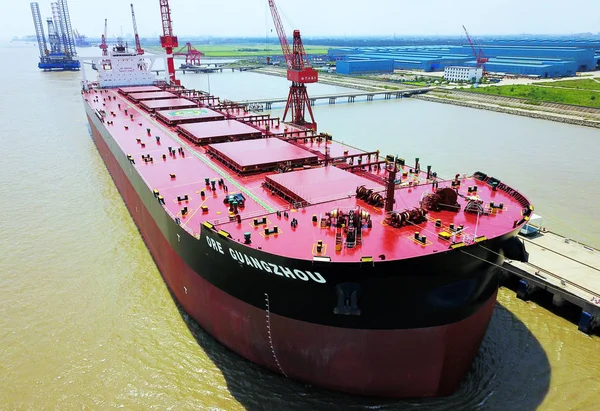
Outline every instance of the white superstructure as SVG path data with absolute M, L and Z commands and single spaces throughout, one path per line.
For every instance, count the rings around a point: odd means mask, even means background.
M 447 66 L 444 70 L 444 79 L 451 81 L 460 81 L 475 82 L 479 82 L 483 75 L 483 68 L 470 67 L 456 66 Z
M 151 85 L 160 79 L 151 71 L 157 58 L 163 59 L 166 55 L 138 55 L 135 51 L 131 51 L 123 46 L 115 46 L 109 56 L 83 57 L 77 57 L 81 61 L 90 61 L 93 68 L 97 69 L 98 75 L 97 80 L 101 88 L 146 85 Z M 88 89 L 88 82 L 85 75 L 85 69 L 83 69 L 83 88 Z

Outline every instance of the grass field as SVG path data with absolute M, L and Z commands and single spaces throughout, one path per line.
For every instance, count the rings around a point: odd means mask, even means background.
M 509 85 L 505 86 L 490 86 L 464 90 L 471 92 L 499 96 L 521 98 L 526 99 L 532 104 L 543 102 L 550 102 L 591 107 L 600 108 L 600 93 L 596 92 L 591 89 L 563 88 L 556 88 L 566 86 L 546 87 L 531 85 Z M 544 86 L 552 84 L 555 85 L 562 82 L 544 83 Z M 589 80 L 576 80 L 574 81 L 565 81 L 562 83 L 585 81 Z
M 540 85 L 551 87 L 557 87 L 578 89 L 587 90 L 600 90 L 600 82 L 596 81 L 592 79 L 582 79 L 580 80 L 568 80 L 548 82 L 540 83 Z
M 208 57 L 232 57 L 237 58 L 263 56 L 282 55 L 281 47 L 278 45 L 252 44 L 230 45 L 203 45 L 192 44 L 196 49 L 204 53 Z M 305 51 L 309 54 L 327 54 L 327 52 L 330 47 L 324 46 L 305 46 Z M 163 50 L 159 47 L 151 47 L 157 51 Z

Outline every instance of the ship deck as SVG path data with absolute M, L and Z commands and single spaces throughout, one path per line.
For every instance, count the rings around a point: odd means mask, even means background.
M 292 173 L 286 173 L 266 175 L 266 181 L 272 189 L 280 191 L 284 198 L 288 198 L 291 202 L 296 203 L 318 204 L 330 201 L 353 197 L 356 193 L 356 188 L 363 185 L 369 189 L 380 191 L 384 190 L 384 186 L 366 178 L 358 175 L 349 173 L 339 168 L 333 166 L 329 166 L 296 171 Z
M 171 110 L 162 110 L 156 112 L 157 117 L 170 126 L 186 123 L 195 123 L 205 121 L 210 121 L 221 120 L 225 118 L 224 114 L 205 108 L 187 108 L 189 109 Z
M 383 161 L 379 156 L 333 141 L 311 137 L 311 133 L 287 125 L 271 123 L 270 131 L 296 136 L 290 139 L 266 138 L 268 121 L 256 114 L 256 121 L 217 120 L 206 122 L 198 121 L 184 124 L 160 122 L 150 110 L 173 110 L 191 107 L 195 110 L 205 108 L 227 117 L 246 118 L 252 115 L 237 108 L 218 110 L 183 98 L 140 101 L 139 105 L 127 98 L 127 94 L 148 88 L 127 87 L 119 89 L 91 90 L 83 96 L 93 109 L 106 111 L 107 129 L 126 155 L 131 155 L 149 190 L 158 190 L 165 200 L 165 208 L 192 235 L 198 236 L 204 222 L 228 233 L 234 241 L 244 242 L 244 233 L 251 233 L 251 243 L 246 246 L 287 257 L 310 260 L 317 256 L 337 262 L 405 259 L 449 250 L 453 243 L 473 242 L 475 238 L 501 236 L 513 230 L 515 222 L 522 220 L 522 212 L 529 204 L 523 196 L 503 184 L 496 190 L 487 182 L 465 175 L 458 177 L 461 211 L 430 211 L 424 221 L 417 224 L 410 223 L 400 228 L 389 226 L 384 208 L 369 204 L 355 195 L 357 187 L 362 185 L 385 196 L 384 170 L 376 165 Z M 432 192 L 432 179 L 427 179 L 427 173 L 404 164 L 397 176 L 394 211 L 416 209 L 424 196 Z M 362 227 L 360 245 L 339 247 L 339 230 L 335 227 L 322 225 L 321 220 L 334 210 L 345 212 L 357 210 L 370 213 L 371 227 Z M 196 145 L 178 133 L 184 128 L 195 130 L 208 125 L 214 135 L 226 136 L 229 142 L 211 145 Z M 486 203 L 504 204 L 487 215 L 465 214 L 466 196 L 476 196 Z M 228 157 L 240 167 L 260 165 L 262 169 L 250 175 L 216 157 Z M 229 126 L 232 122 L 247 127 L 241 142 L 229 133 Z M 244 203 L 234 206 L 227 201 L 233 194 L 242 194 Z M 453 179 L 444 180 L 437 177 L 438 190 L 452 185 Z M 283 163 L 293 170 L 282 173 L 270 169 Z M 328 150 L 329 167 L 324 168 L 325 146 Z M 171 112 L 171 118 L 186 116 Z M 448 232 L 447 238 L 440 238 L 440 232 Z M 477 187 L 477 191 L 469 191 L 469 187 Z M 258 140 L 247 140 L 249 135 Z M 307 158 L 310 168 L 303 163 Z
M 153 91 L 151 92 L 127 93 L 128 98 L 135 102 L 138 102 L 146 100 L 173 99 L 178 97 L 177 95 L 169 92 L 161 91 Z
M 278 138 L 261 138 L 256 140 L 238 141 L 216 144 L 212 144 L 207 147 L 208 153 L 220 161 L 226 164 L 240 174 L 244 174 L 264 171 L 272 169 L 283 163 L 287 163 L 292 167 L 317 164 L 319 159 L 317 155 Z
M 164 98 L 166 99 L 146 100 L 141 101 L 140 106 L 146 110 L 152 112 L 158 110 L 163 110 L 183 108 L 187 108 L 196 107 L 195 103 L 189 100 L 182 98 Z
M 228 141 L 231 137 L 238 140 L 250 138 L 259 138 L 263 135 L 260 130 L 235 120 L 224 120 L 218 122 L 214 121 L 208 122 L 198 122 L 182 124 L 177 127 L 177 130 L 195 144 L 204 144 Z
M 156 86 L 132 86 L 128 87 L 122 87 L 117 90 L 122 94 L 134 93 L 147 92 L 152 92 L 163 91 L 162 89 Z

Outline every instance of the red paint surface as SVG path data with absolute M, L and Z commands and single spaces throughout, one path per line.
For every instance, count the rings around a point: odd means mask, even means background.
M 195 123 L 179 125 L 178 128 L 186 131 L 201 142 L 215 137 L 230 136 L 242 137 L 244 136 L 260 134 L 258 130 L 250 126 L 235 120 L 223 120 L 225 121 Z
M 150 92 L 130 93 L 129 92 L 128 97 L 134 101 L 152 100 L 163 99 L 170 99 L 177 98 L 177 95 L 169 92 L 159 91 L 154 92 Z
M 266 177 L 266 180 L 280 189 L 294 194 L 299 198 L 312 204 L 328 200 L 346 198 L 356 193 L 356 188 L 363 185 L 368 188 L 376 191 L 385 189 L 382 185 L 376 183 L 368 179 L 354 174 L 350 174 L 336 167 L 331 166 L 280 174 L 274 174 Z
M 295 160 L 299 161 L 308 160 L 311 162 L 317 162 L 317 155 L 309 152 L 294 145 L 276 138 L 263 138 L 261 139 L 213 144 L 209 146 L 241 167 L 251 167 L 257 165 L 286 162 Z M 216 124 L 213 126 L 217 127 L 220 125 Z
M 141 102 L 141 106 L 150 111 L 161 109 L 169 109 L 182 108 L 195 107 L 196 104 L 187 99 L 179 98 L 168 98 L 170 99 L 150 100 L 146 100 Z
M 204 121 L 209 120 L 224 119 L 224 115 L 215 111 L 205 108 L 189 108 L 191 109 L 157 111 L 156 115 L 170 124 L 176 124 L 182 121 L 188 122 L 193 121 Z M 197 112 L 202 111 L 201 114 Z
M 319 238 L 326 247 L 326 254 L 333 262 L 360 261 L 360 257 L 385 255 L 387 261 L 441 253 L 449 249 L 449 243 L 438 238 L 438 232 L 448 230 L 449 224 L 464 225 L 466 234 L 493 238 L 513 231 L 513 221 L 521 219 L 522 206 L 516 198 L 501 190 L 493 191 L 490 186 L 471 177 L 461 178 L 460 193 L 468 196 L 468 186 L 478 186 L 477 194 L 485 201 L 504 202 L 504 209 L 495 214 L 481 217 L 478 224 L 475 215 L 463 213 L 466 200 L 459 199 L 462 209 L 458 213 L 447 211 L 429 213 L 429 219 L 416 227 L 411 225 L 399 229 L 383 225 L 385 217 L 382 209 L 375 208 L 354 197 L 315 205 L 294 211 L 289 203 L 261 186 L 266 177 L 278 178 L 276 173 L 271 172 L 247 176 L 238 175 L 206 154 L 204 147 L 193 146 L 180 136 L 178 141 L 174 129 L 160 124 L 137 106 L 113 90 L 100 93 L 90 92 L 85 96 L 90 107 L 108 112 L 107 119 L 114 124 L 106 126 L 125 154 L 132 155 L 136 162 L 135 167 L 148 185 L 149 190 L 159 189 L 166 202 L 166 207 L 177 217 L 185 205 L 175 201 L 178 195 L 188 194 L 192 199 L 189 204 L 190 213 L 182 220 L 185 227 L 196 233 L 201 223 L 209 220 L 231 234 L 235 240 L 243 242 L 243 232 L 252 231 L 252 247 L 260 247 L 267 252 L 291 258 L 312 260 L 314 244 Z M 336 208 L 353 209 L 361 207 L 370 213 L 374 227 L 362 231 L 362 245 L 351 249 L 344 247 L 340 252 L 335 252 L 335 234 L 333 229 L 324 229 L 311 221 L 313 215 L 322 216 Z M 425 172 L 399 177 L 405 187 L 395 191 L 395 210 L 418 207 L 423 194 L 431 191 L 431 184 L 426 184 Z M 230 222 L 228 209 L 223 204 L 224 196 L 242 191 L 246 199 L 246 207 L 240 210 L 243 223 Z M 278 225 L 279 235 L 264 237 L 257 232 L 265 228 L 250 227 L 251 219 L 268 214 L 269 226 Z M 207 195 L 201 198 L 200 191 L 206 188 L 204 178 L 224 180 L 229 192 L 218 186 L 215 192 L 206 191 Z M 329 146 L 332 158 L 342 154 L 348 147 L 333 141 Z M 183 146 L 186 155 L 169 156 L 166 148 L 170 146 L 176 148 Z M 427 246 L 413 240 L 415 230 L 427 237 Z M 274 210 L 290 210 L 289 219 L 276 217 Z M 155 160 L 151 163 L 143 163 L 140 156 L 149 154 Z M 271 151 L 262 150 L 250 156 L 271 156 Z M 298 219 L 298 226 L 292 230 L 289 223 L 292 218 Z M 356 175 L 344 170 L 349 181 L 355 181 Z M 337 194 L 336 184 L 329 182 L 327 186 Z M 442 228 L 434 227 L 437 218 L 442 219 Z M 450 187 L 450 181 L 443 181 L 438 187 Z M 209 206 L 206 213 L 199 211 L 201 205 Z M 417 180 L 419 185 L 408 187 Z M 93 101 L 94 96 L 100 97 L 98 102 Z M 374 171 L 371 176 L 383 175 Z M 167 154 L 166 160 L 162 160 L 162 154 Z M 160 137 L 160 143 L 156 142 L 155 136 Z M 311 149 L 320 147 L 316 142 Z M 115 98 L 103 100 L 108 95 Z M 408 171 L 410 167 L 405 165 L 404 170 Z M 177 178 L 170 178 L 172 172 Z M 215 121 L 217 125 L 225 121 Z M 147 127 L 152 132 L 148 136 Z M 129 114 L 135 115 L 132 121 Z M 128 108 L 128 115 L 123 114 Z
M 159 87 L 153 86 L 133 86 L 129 87 L 122 87 L 118 89 L 119 92 L 125 94 L 132 93 L 145 92 L 162 91 Z
M 248 305 L 215 287 L 193 271 L 173 250 L 160 231 L 112 154 L 91 122 L 95 142 L 110 172 L 167 284 L 183 307 L 204 329 L 229 348 L 250 360 L 281 373 L 274 359 L 276 355 L 283 371 L 289 377 L 327 388 L 358 394 L 398 397 L 419 397 L 451 394 L 457 388 L 470 366 L 477 352 L 490 320 L 496 299 L 495 293 L 472 317 L 450 325 L 411 330 L 358 330 L 316 325 L 270 314 L 270 328 L 274 350 L 271 350 L 268 337 L 265 310 Z
M 342 157 L 346 151 L 348 155 L 364 153 L 366 151 L 342 144 L 344 143 L 334 142 L 329 142 L 326 144 L 325 141 L 318 142 L 307 140 L 305 143 L 301 140 L 296 140 L 296 144 L 307 149 L 311 150 L 318 151 L 324 155 L 326 145 L 330 149 L 328 154 L 330 158 L 338 157 Z

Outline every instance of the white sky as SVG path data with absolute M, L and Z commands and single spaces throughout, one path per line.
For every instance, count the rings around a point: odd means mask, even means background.
M 461 35 L 464 24 L 473 36 L 488 34 L 566 34 L 587 32 L 600 33 L 600 0 L 478 0 L 428 0 L 424 1 L 396 0 L 276 0 L 286 31 L 291 34 L 293 28 L 301 29 L 303 36 L 418 35 Z M 276 35 L 266 0 L 170 0 L 174 32 L 181 37 L 193 35 L 218 37 L 265 36 L 268 31 L 270 38 Z M 132 28 L 129 1 L 117 0 L 68 0 L 73 28 L 88 36 L 98 37 L 103 33 L 104 18 L 108 18 L 109 36 L 116 35 L 132 33 Z M 0 40 L 35 33 L 31 15 L 29 0 L 1 0 L 4 11 L 0 16 Z M 159 0 L 133 0 L 139 33 L 141 37 L 159 35 L 162 30 L 160 17 Z M 43 18 L 51 16 L 50 0 L 38 0 Z

